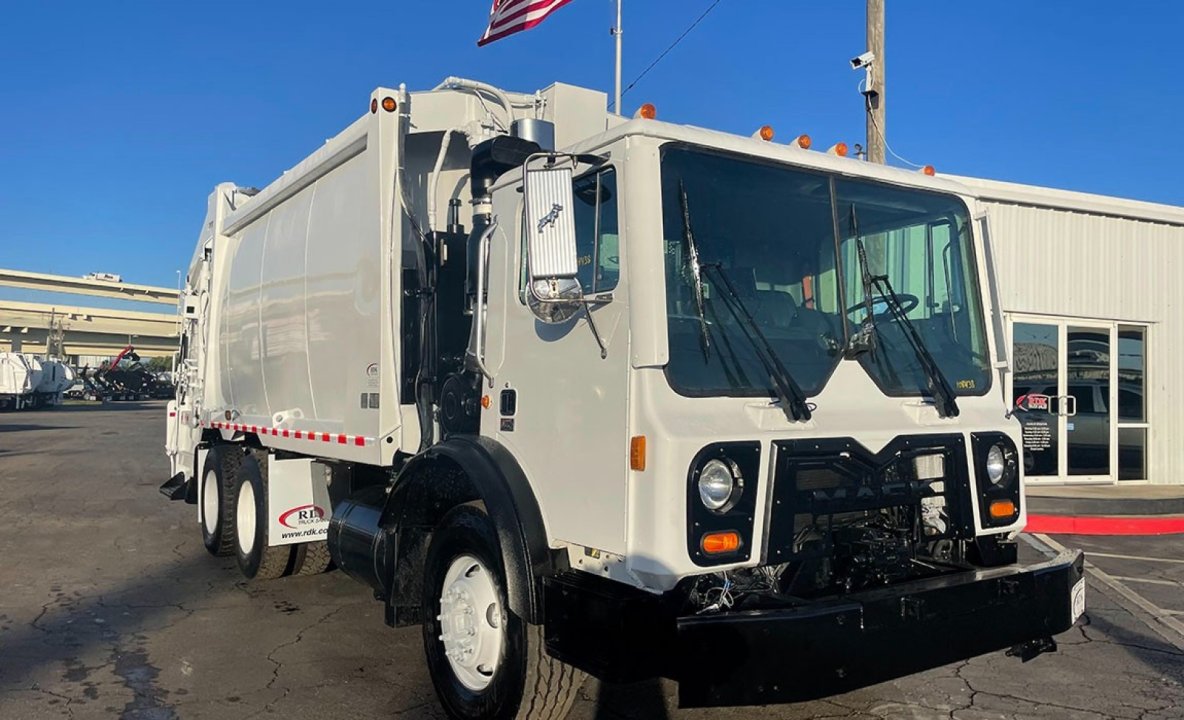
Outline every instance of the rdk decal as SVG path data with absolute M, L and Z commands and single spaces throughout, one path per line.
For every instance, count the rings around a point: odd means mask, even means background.
M 310 504 L 296 507 L 289 510 L 280 515 L 279 522 L 286 527 L 295 529 L 299 526 L 306 525 L 318 522 L 324 519 L 324 510 L 315 504 Z

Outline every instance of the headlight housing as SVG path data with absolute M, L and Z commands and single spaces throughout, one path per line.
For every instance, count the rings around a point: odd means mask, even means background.
M 992 485 L 997 485 L 1004 480 L 1007 470 L 1007 463 L 1006 452 L 1002 445 L 998 444 L 992 444 L 988 450 L 985 462 L 985 468 L 987 477 Z
M 699 474 L 698 485 L 699 498 L 704 507 L 713 512 L 722 514 L 734 507 L 743 494 L 743 477 L 736 463 L 726 458 L 713 458 L 705 463 Z

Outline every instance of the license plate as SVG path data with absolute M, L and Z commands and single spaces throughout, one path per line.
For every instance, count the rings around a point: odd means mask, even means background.
M 1086 606 L 1085 603 L 1085 579 L 1083 578 L 1073 586 L 1071 594 L 1071 615 L 1073 624 L 1084 614 Z

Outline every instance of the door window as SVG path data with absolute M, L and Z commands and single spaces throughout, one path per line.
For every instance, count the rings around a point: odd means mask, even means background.
M 1016 322 L 1013 328 L 1013 402 L 1015 413 L 1023 428 L 1023 457 L 1025 474 L 1029 476 L 1059 476 L 1059 436 L 1055 403 L 1059 378 L 1059 328 L 1055 325 Z
M 1117 412 L 1118 480 L 1147 480 L 1147 440 L 1149 429 L 1145 398 L 1146 344 L 1146 326 L 1118 326 L 1117 382 L 1118 388 Z
M 600 171 L 582 176 L 574 181 L 574 218 L 577 236 L 578 276 L 584 292 L 590 294 L 609 291 L 617 287 L 620 271 L 620 257 L 615 172 L 611 167 Z

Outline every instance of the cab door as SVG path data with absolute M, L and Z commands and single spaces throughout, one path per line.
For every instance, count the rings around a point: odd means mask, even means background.
M 623 254 L 621 173 L 610 163 L 597 168 L 578 167 L 573 180 L 573 211 L 577 237 L 579 281 L 586 296 L 595 296 L 600 300 L 562 323 L 548 324 L 538 320 L 526 302 L 524 231 L 521 183 L 496 191 L 493 206 L 498 225 L 489 247 L 489 283 L 484 360 L 493 380 L 484 382 L 483 393 L 491 399 L 480 420 L 482 435 L 496 439 L 516 457 L 530 481 L 552 539 L 621 554 L 625 553 L 626 483 L 628 468 L 627 406 L 629 353 L 627 268 L 622 265 Z

